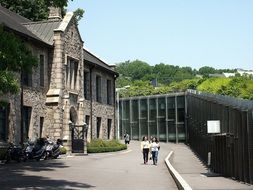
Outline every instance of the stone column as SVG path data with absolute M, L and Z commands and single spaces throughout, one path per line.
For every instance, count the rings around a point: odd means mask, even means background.
M 53 122 L 53 126 L 49 127 L 51 128 L 50 132 L 52 136 L 56 139 L 57 138 L 62 138 L 63 124 L 63 108 L 64 104 L 62 98 L 63 94 L 64 82 L 64 65 L 65 61 L 64 50 L 64 36 L 63 38 L 64 33 L 61 31 L 54 31 L 54 46 L 53 61 L 52 65 L 51 78 L 50 88 L 49 92 L 52 94 L 47 94 L 48 97 L 53 95 L 56 98 L 58 98 L 57 102 L 54 102 L 53 109 L 54 110 L 53 117 L 54 118 Z

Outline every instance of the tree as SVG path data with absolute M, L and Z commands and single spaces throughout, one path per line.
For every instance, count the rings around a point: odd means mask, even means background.
M 151 74 L 152 70 L 152 68 L 148 63 L 138 60 L 137 60 L 130 62 L 131 61 L 127 61 L 122 63 L 117 64 L 116 71 L 122 74 L 123 77 L 129 77 L 133 80 L 138 80 L 142 79 L 145 75 L 150 74 Z
M 200 74 L 207 77 L 210 75 L 208 74 L 212 74 L 216 73 L 216 72 L 215 68 L 206 66 L 202 67 L 201 67 L 198 72 Z
M 83 17 L 83 15 L 85 11 L 82 9 L 78 8 L 78 9 L 74 11 L 74 16 L 76 20 L 77 24 Z
M 32 70 L 37 64 L 37 57 L 33 56 L 28 46 L 12 33 L 4 31 L 4 30 L 3 26 L 0 26 L 0 81 L 0 94 L 13 93 L 17 93 L 19 88 L 19 83 L 17 79 L 16 74 L 21 72 L 25 72 L 27 73 L 32 72 Z
M 37 21 L 47 19 L 49 14 L 49 9 L 47 8 L 52 6 L 61 8 L 63 16 L 64 16 L 65 12 L 64 7 L 66 7 L 69 1 L 70 0 L 14 0 L 16 1 L 10 0 L 0 0 L 0 4 L 4 7 L 21 15 L 24 17 L 29 19 L 33 21 Z M 74 12 L 74 16 L 75 14 L 77 20 L 80 20 L 83 16 L 84 10 L 79 8 Z

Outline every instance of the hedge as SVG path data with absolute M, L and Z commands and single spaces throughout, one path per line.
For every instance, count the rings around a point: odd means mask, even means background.
M 90 153 L 98 153 L 109 152 L 113 152 L 127 149 L 127 146 L 124 144 L 123 144 L 116 140 L 104 141 L 100 139 L 96 139 L 98 140 L 92 140 L 89 144 L 88 142 L 87 148 L 87 152 Z
M 64 147 L 60 147 L 60 154 L 66 154 L 67 153 L 67 149 Z

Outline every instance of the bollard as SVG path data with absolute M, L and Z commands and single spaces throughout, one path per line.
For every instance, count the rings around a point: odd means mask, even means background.
M 208 164 L 207 162 L 208 168 L 208 173 L 211 173 L 211 152 L 208 152 Z

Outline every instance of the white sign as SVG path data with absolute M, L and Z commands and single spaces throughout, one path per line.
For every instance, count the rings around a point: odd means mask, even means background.
M 208 121 L 207 122 L 207 133 L 220 133 L 220 120 L 210 120 Z

